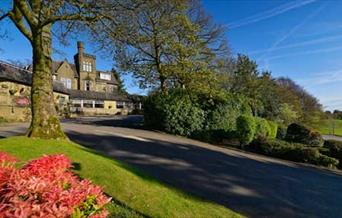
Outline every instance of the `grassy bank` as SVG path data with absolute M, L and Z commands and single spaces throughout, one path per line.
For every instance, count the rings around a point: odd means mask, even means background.
M 323 134 L 335 135 L 342 136 L 342 120 L 324 120 L 320 126 L 319 131 Z
M 210 217 L 239 217 L 239 215 L 228 209 L 219 205 L 201 200 L 183 193 L 177 190 L 167 187 L 126 165 L 119 162 L 97 154 L 93 151 L 76 144 L 65 141 L 31 139 L 24 137 L 13 137 L 0 140 L 0 151 L 4 151 L 9 153 L 24 161 L 39 157 L 44 154 L 51 154 L 62 153 L 66 155 L 74 161 L 75 173 L 79 174 L 82 178 L 87 178 L 104 187 L 106 193 L 113 197 L 113 203 L 109 205 L 109 209 L 113 217 Z

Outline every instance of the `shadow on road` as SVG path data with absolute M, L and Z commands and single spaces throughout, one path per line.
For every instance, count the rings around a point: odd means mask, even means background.
M 158 140 L 148 139 L 141 141 L 115 136 L 85 134 L 75 131 L 69 131 L 68 136 L 74 141 L 89 148 L 95 149 L 105 155 L 122 161 L 131 165 L 164 183 L 202 198 L 219 203 L 250 217 L 341 217 L 342 213 L 341 201 L 342 196 L 339 192 L 342 188 L 342 177 L 329 172 L 299 167 L 293 167 L 266 161 L 253 160 L 240 155 L 226 154 L 222 152 L 215 151 L 188 144 L 179 144 Z
M 101 126 L 118 127 L 123 127 L 137 129 L 144 129 L 143 122 L 143 116 L 139 115 L 132 115 L 128 116 L 100 117 L 82 117 L 71 119 L 64 119 L 63 122 L 68 123 L 84 124 L 91 125 Z

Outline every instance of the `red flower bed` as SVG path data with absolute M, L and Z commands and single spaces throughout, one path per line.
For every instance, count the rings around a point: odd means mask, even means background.
M 92 184 L 89 180 L 81 180 L 70 171 L 72 165 L 70 160 L 63 155 L 56 155 L 44 156 L 36 160 L 31 161 L 20 169 L 15 168 L 16 159 L 5 153 L 0 153 L 0 217 L 66 217 L 87 217 L 98 218 L 107 217 L 108 213 L 103 206 L 110 201 L 110 198 L 106 197 L 100 187 Z

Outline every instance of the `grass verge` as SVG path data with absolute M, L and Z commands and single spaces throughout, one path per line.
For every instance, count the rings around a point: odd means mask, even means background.
M 83 178 L 87 178 L 95 183 L 104 187 L 105 192 L 113 197 L 113 202 L 108 207 L 112 217 L 175 217 L 179 218 L 202 217 L 241 217 L 240 215 L 220 205 L 213 203 L 204 201 L 186 194 L 180 191 L 165 186 L 157 181 L 146 176 L 127 165 L 106 157 L 72 142 L 60 140 L 51 140 L 31 139 L 24 137 L 12 137 L 0 140 L 0 150 L 12 154 L 24 162 L 28 160 L 36 158 L 44 154 L 58 154 L 62 153 L 68 156 L 74 163 L 75 172 Z

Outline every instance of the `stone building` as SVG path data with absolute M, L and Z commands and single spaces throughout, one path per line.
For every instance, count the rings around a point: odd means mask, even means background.
M 74 57 L 74 63 L 69 63 L 66 59 L 63 61 L 53 61 L 52 66 L 52 72 L 54 83 L 54 94 L 56 108 L 62 113 L 66 111 L 72 115 L 104 115 L 127 114 L 133 109 L 133 104 L 128 95 L 119 92 L 115 72 L 109 71 L 101 71 L 96 68 L 96 56 L 84 52 L 84 46 L 82 42 L 77 42 L 77 53 Z M 27 119 L 27 114 L 29 114 L 29 100 L 31 80 L 32 74 L 30 66 L 25 69 L 0 61 L 0 116 L 11 119 L 17 117 L 21 120 Z

